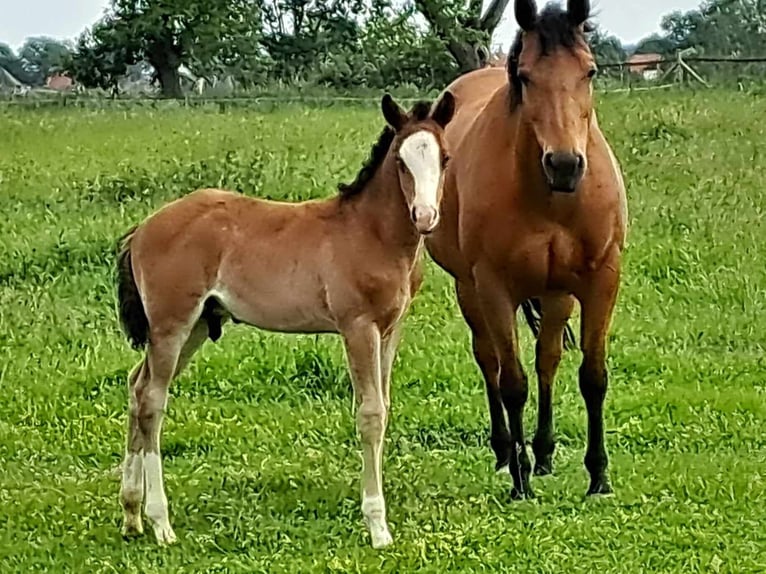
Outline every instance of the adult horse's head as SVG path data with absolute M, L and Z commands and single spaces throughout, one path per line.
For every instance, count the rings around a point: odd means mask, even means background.
M 539 14 L 534 0 L 515 0 L 515 14 L 520 30 L 509 55 L 507 68 L 511 85 L 513 106 L 519 106 L 522 119 L 531 130 L 539 145 L 542 168 L 551 190 L 561 192 L 574 192 L 587 170 L 587 148 L 592 111 L 592 80 L 596 73 L 595 62 L 585 36 L 590 9 L 590 0 L 568 0 L 566 10 L 550 4 Z
M 444 169 L 448 158 L 444 142 L 443 131 L 453 116 L 455 104 L 452 92 L 446 91 L 433 107 L 427 102 L 418 102 L 408 114 L 387 94 L 382 98 L 381 106 L 384 117 L 394 133 L 391 149 L 395 154 L 399 181 L 413 223 L 420 234 L 430 234 L 439 223 L 439 208 L 443 192 Z

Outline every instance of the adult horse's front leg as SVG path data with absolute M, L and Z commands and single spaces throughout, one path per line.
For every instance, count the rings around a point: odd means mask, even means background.
M 509 296 L 507 286 L 497 275 L 488 272 L 476 275 L 476 290 L 484 319 L 494 345 L 500 368 L 498 381 L 501 400 L 507 414 L 511 445 L 509 461 L 509 469 L 514 485 L 511 494 L 512 499 L 534 498 L 534 493 L 530 484 L 531 464 L 525 443 L 523 419 L 524 408 L 528 397 L 528 382 L 519 359 L 519 353 L 516 320 L 516 306 Z
M 485 381 L 486 392 L 490 421 L 490 445 L 496 457 L 495 471 L 510 470 L 510 465 L 512 444 L 503 406 L 499 383 L 500 365 L 492 339 L 485 322 L 477 295 L 473 287 L 465 282 L 456 282 L 456 289 L 457 299 L 462 313 L 472 333 L 472 348 L 475 360 L 479 367 Z
M 615 261 L 595 273 L 583 294 L 579 296 L 582 308 L 581 343 L 583 359 L 579 372 L 579 386 L 586 405 L 588 417 L 587 447 L 584 462 L 591 477 L 587 495 L 606 495 L 612 492 L 607 470 L 608 462 L 604 439 L 603 404 L 607 393 L 608 379 L 606 364 L 606 341 L 619 286 L 619 259 L 615 257 Z
M 374 548 L 382 548 L 392 543 L 386 519 L 386 509 L 382 484 L 382 455 L 387 419 L 387 411 L 383 388 L 381 361 L 381 336 L 377 327 L 370 321 L 358 320 L 343 330 L 343 334 L 354 391 L 358 405 L 357 422 L 361 438 L 363 459 L 362 478 L 362 512 L 371 536 L 371 543 Z
M 534 474 L 542 476 L 552 473 L 555 444 L 553 428 L 553 413 L 552 400 L 554 380 L 563 351 L 563 334 L 574 307 L 574 299 L 568 295 L 562 296 L 550 296 L 541 298 L 542 314 L 540 330 L 536 347 L 536 370 L 538 381 L 538 408 L 537 429 L 532 443 L 535 457 Z

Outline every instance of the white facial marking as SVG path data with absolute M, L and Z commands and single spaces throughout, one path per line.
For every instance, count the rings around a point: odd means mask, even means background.
M 401 145 L 399 152 L 401 158 L 414 179 L 415 187 L 415 196 L 411 207 L 417 219 L 416 224 L 429 232 L 435 225 L 438 218 L 438 193 L 442 172 L 441 151 L 436 136 L 429 131 L 423 130 L 413 134 L 405 139 Z

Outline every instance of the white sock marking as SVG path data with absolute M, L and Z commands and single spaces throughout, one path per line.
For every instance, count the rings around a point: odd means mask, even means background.
M 169 521 L 167 500 L 164 490 L 161 458 L 158 453 L 147 453 L 143 456 L 146 491 L 146 502 L 145 511 L 147 516 L 152 522 L 157 540 L 160 544 L 169 544 L 174 542 L 176 538 Z

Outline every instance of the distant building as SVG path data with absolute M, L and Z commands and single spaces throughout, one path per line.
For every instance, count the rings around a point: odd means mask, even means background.
M 55 73 L 47 77 L 45 84 L 47 88 L 59 91 L 67 91 L 72 90 L 74 86 L 74 82 L 72 78 L 65 74 Z
M 646 54 L 633 54 L 628 61 L 628 69 L 630 73 L 640 75 L 647 80 L 653 80 L 658 78 L 662 70 L 661 66 L 663 61 L 662 55 L 657 53 L 650 53 Z

